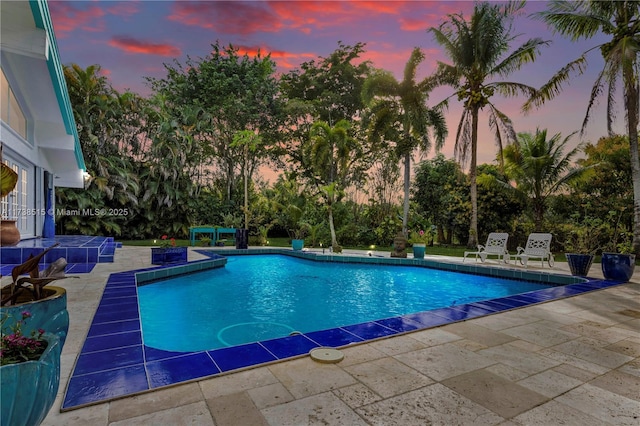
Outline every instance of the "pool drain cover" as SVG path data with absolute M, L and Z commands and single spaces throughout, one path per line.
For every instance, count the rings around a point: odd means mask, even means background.
M 317 348 L 310 351 L 310 357 L 315 361 L 322 363 L 337 363 L 344 359 L 344 356 L 342 352 L 333 348 Z

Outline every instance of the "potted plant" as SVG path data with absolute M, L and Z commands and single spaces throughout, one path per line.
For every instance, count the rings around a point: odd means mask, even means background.
M 2 326 L 2 339 L 0 345 L 0 402 L 1 406 L 0 417 L 0 425 L 15 425 L 19 424 L 38 425 L 43 421 L 53 404 L 59 387 L 60 377 L 60 359 L 63 343 L 59 335 L 45 332 L 42 328 L 36 329 L 32 328 L 30 332 L 26 332 L 27 321 L 32 316 L 29 310 L 24 310 L 20 315 L 17 320 L 9 314 L 3 313 L 0 322 Z M 5 325 L 12 320 L 14 320 L 11 326 Z
M 311 226 L 302 220 L 303 208 L 293 203 L 281 207 L 281 208 L 278 220 L 281 225 L 286 229 L 291 241 L 293 251 L 294 250 L 302 250 L 304 246 L 304 238 L 310 230 Z
M 204 236 L 200 238 L 200 242 L 201 246 L 207 247 L 210 246 L 211 242 L 211 238 Z
M 66 307 L 67 296 L 64 288 L 50 286 L 44 287 L 56 280 L 68 278 L 64 272 L 67 263 L 65 259 L 61 258 L 52 263 L 44 271 L 39 271 L 39 262 L 49 251 L 59 244 L 55 244 L 40 253 L 36 256 L 32 256 L 22 264 L 15 266 L 12 270 L 12 282 L 0 290 L 1 297 L 0 302 L 0 314 L 18 318 L 23 310 L 29 310 L 31 314 L 30 324 L 34 328 L 42 328 L 60 336 L 64 344 L 69 324 L 69 319 Z M 25 278 L 24 274 L 30 275 Z
M 296 227 L 290 230 L 292 237 L 292 250 L 302 250 L 304 246 L 304 238 L 307 234 L 309 232 L 310 226 L 308 223 L 299 221 L 296 226 Z
M 610 248 L 611 251 L 606 251 L 602 253 L 601 266 L 603 274 L 605 279 L 610 280 L 628 282 L 631 278 L 635 269 L 635 262 L 636 256 L 632 252 L 632 245 L 631 241 L 632 235 L 630 232 L 623 232 L 617 233 L 617 226 Z M 614 248 L 617 252 L 612 252 Z
M 12 269 L 12 282 L 1 289 L 1 301 L 0 314 L 2 333 L 0 371 L 0 424 L 39 424 L 44 418 L 54 402 L 59 385 L 60 365 L 60 356 L 69 327 L 65 288 L 46 286 L 50 282 L 68 277 L 63 273 L 67 263 L 64 258 L 58 259 L 43 271 L 39 271 L 38 264 L 45 254 L 58 245 L 56 244 Z
M 177 247 L 175 238 L 170 238 L 166 235 L 163 235 L 160 239 L 160 243 L 159 247 L 152 247 L 151 263 L 155 265 L 162 265 L 172 263 L 187 262 L 187 247 Z M 155 243 L 157 240 L 154 240 Z
M 564 242 L 565 256 L 572 275 L 583 277 L 587 276 L 594 259 L 597 251 L 601 249 L 601 243 L 604 237 L 604 231 L 607 225 L 600 219 L 587 217 L 577 224 L 570 224 L 568 230 L 566 238 Z
M 409 237 L 409 243 L 412 244 L 413 250 L 414 258 L 424 258 L 426 247 L 428 245 L 432 245 L 436 232 L 436 225 L 427 225 L 424 229 L 412 230 Z
M 414 258 L 424 258 L 426 247 L 427 242 L 428 244 L 428 234 L 424 230 L 420 229 L 421 230 L 412 230 L 410 234 L 409 242 L 412 246 Z
M 6 164 L 2 160 L 2 147 L 0 144 L 0 198 L 4 198 L 10 194 L 14 189 L 18 180 L 18 174 Z M 20 233 L 16 225 L 16 221 L 3 217 L 0 220 L 0 246 L 9 246 L 17 244 L 20 240 Z

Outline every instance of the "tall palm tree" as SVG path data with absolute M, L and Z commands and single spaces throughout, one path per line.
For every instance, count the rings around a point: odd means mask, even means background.
M 333 216 L 333 206 L 339 199 L 348 182 L 350 165 L 351 156 L 357 147 L 354 139 L 349 135 L 350 125 L 346 120 L 340 120 L 333 128 L 325 121 L 318 121 L 314 123 L 310 131 L 310 143 L 306 146 L 305 153 L 306 161 L 308 161 L 314 173 L 314 183 L 326 201 L 332 242 L 332 247 L 338 247 Z
M 568 81 L 573 74 L 580 74 L 584 71 L 587 61 L 586 54 L 598 49 L 604 58 L 604 66 L 598 75 L 592 89 L 582 129 L 583 132 L 590 118 L 590 111 L 597 97 L 606 90 L 607 102 L 607 124 L 609 135 L 613 136 L 612 125 L 615 115 L 615 96 L 621 75 L 628 137 L 629 136 L 634 200 L 634 226 L 633 249 L 636 254 L 640 254 L 640 159 L 638 146 L 640 62 L 637 60 L 640 49 L 640 1 L 593 1 L 589 0 L 563 1 L 553 0 L 548 3 L 548 9 L 535 15 L 542 19 L 556 32 L 569 37 L 573 40 L 588 39 L 601 32 L 612 37 L 609 41 L 585 51 L 581 56 L 558 71 L 540 91 L 539 96 L 532 98 L 526 107 L 537 106 L 552 98 L 560 92 L 562 84 Z
M 500 158 L 503 147 L 515 140 L 516 136 L 511 119 L 494 105 L 490 99 L 495 93 L 508 97 L 524 94 L 531 96 L 535 93 L 535 89 L 525 84 L 507 81 L 495 81 L 500 77 L 505 77 L 536 59 L 540 47 L 549 43 L 539 38 L 530 39 L 516 49 L 507 54 L 511 43 L 516 37 L 512 34 L 514 18 L 524 6 L 524 0 L 501 5 L 491 4 L 484 2 L 476 4 L 470 20 L 466 20 L 462 14 L 449 14 L 449 19 L 438 27 L 430 29 L 438 43 L 444 48 L 452 63 L 448 64 L 439 61 L 434 78 L 440 84 L 446 84 L 455 88 L 458 100 L 464 102 L 464 109 L 456 132 L 455 154 L 464 166 L 470 156 L 469 171 L 472 210 L 468 246 L 476 246 L 478 209 L 477 200 L 477 153 L 479 113 L 482 108 L 488 107 L 489 125 L 495 136 Z
M 582 151 L 583 145 L 579 145 L 565 154 L 564 151 L 575 132 L 562 139 L 559 133 L 547 139 L 547 130 L 541 130 L 537 129 L 535 134 L 527 133 L 518 133 L 517 142 L 504 148 L 505 172 L 508 177 L 516 182 L 517 189 L 530 198 L 532 205 L 536 231 L 542 231 L 542 225 L 546 207 L 547 199 L 572 182 L 580 178 L 588 168 L 572 166 L 574 158 Z
M 391 73 L 383 70 L 377 71 L 365 81 L 362 94 L 364 102 L 370 106 L 373 118 L 369 126 L 372 137 L 395 142 L 396 154 L 404 161 L 404 198 L 402 232 L 407 235 L 409 204 L 409 195 L 411 172 L 411 159 L 413 153 L 418 147 L 427 153 L 431 148 L 431 141 L 429 135 L 429 127 L 433 128 L 435 136 L 437 151 L 441 148 L 447 135 L 446 121 L 439 110 L 429 108 L 426 103 L 431 86 L 430 80 L 426 79 L 420 82 L 416 82 L 416 72 L 417 68 L 424 58 L 424 53 L 418 48 L 414 48 L 404 70 L 404 77 L 402 81 L 397 81 Z

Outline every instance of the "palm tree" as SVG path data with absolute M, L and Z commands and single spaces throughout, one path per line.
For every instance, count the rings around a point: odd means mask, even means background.
M 477 151 L 479 111 L 488 106 L 489 125 L 495 136 L 500 158 L 503 147 L 515 140 L 516 136 L 511 119 L 491 102 L 490 98 L 496 93 L 508 97 L 524 94 L 531 96 L 535 93 L 535 89 L 525 84 L 506 81 L 494 81 L 499 77 L 505 77 L 536 59 L 540 46 L 550 43 L 539 38 L 531 38 L 515 50 L 504 56 L 514 38 L 512 22 L 514 17 L 524 6 L 524 0 L 500 5 L 491 4 L 484 2 L 476 4 L 470 20 L 466 20 L 462 14 L 453 14 L 438 28 L 430 28 L 436 40 L 445 50 L 453 64 L 439 63 L 434 78 L 438 84 L 446 84 L 455 88 L 458 100 L 464 102 L 464 110 L 457 129 L 455 147 L 455 154 L 464 166 L 470 156 L 469 171 L 472 210 L 468 246 L 475 247 L 477 243 L 477 220 L 478 216 L 477 193 Z
M 428 108 L 426 103 L 430 89 L 430 80 L 426 79 L 420 82 L 416 82 L 416 72 L 417 68 L 424 58 L 424 53 L 418 48 L 414 48 L 404 70 L 404 78 L 402 82 L 397 81 L 390 72 L 380 70 L 376 72 L 365 81 L 362 94 L 364 102 L 370 106 L 373 118 L 369 126 L 372 137 L 395 141 L 396 154 L 404 160 L 404 198 L 402 232 L 407 235 L 412 154 L 417 147 L 427 153 L 431 148 L 431 141 L 429 137 L 429 127 L 433 128 L 435 135 L 437 151 L 441 148 L 447 135 L 446 123 L 443 116 L 439 110 Z
M 561 189 L 580 178 L 589 167 L 572 167 L 573 159 L 582 151 L 583 145 L 579 145 L 564 155 L 564 151 L 575 132 L 563 139 L 559 133 L 547 140 L 547 130 L 537 130 L 535 134 L 527 133 L 518 133 L 517 142 L 504 148 L 505 172 L 508 178 L 513 179 L 516 183 L 517 189 L 531 199 L 536 232 L 542 231 L 542 226 L 547 200 L 551 196 L 555 194 Z
M 584 131 L 589 120 L 591 109 L 597 97 L 606 89 L 607 103 L 607 124 L 609 136 L 613 136 L 612 123 L 615 118 L 615 95 L 621 75 L 628 137 L 630 144 L 631 164 L 634 199 L 634 226 L 633 251 L 640 255 L 640 159 L 638 145 L 640 74 L 638 55 L 640 48 L 640 1 L 592 1 L 580 0 L 571 2 L 554 0 L 549 2 L 548 10 L 535 15 L 541 18 L 556 32 L 569 37 L 573 40 L 588 39 L 600 32 L 611 36 L 610 41 L 594 47 L 584 52 L 581 56 L 558 71 L 540 91 L 539 95 L 531 99 L 526 106 L 539 105 L 552 98 L 560 92 L 562 83 L 567 82 L 573 73 L 582 74 L 587 62 L 586 55 L 596 49 L 600 51 L 604 59 L 604 66 L 598 75 L 592 89 L 582 129 Z
M 318 121 L 314 123 L 310 131 L 310 142 L 306 147 L 304 155 L 314 173 L 314 184 L 320 191 L 327 204 L 328 216 L 333 249 L 338 247 L 333 217 L 333 206 L 340 198 L 348 182 L 350 172 L 350 162 L 353 152 L 357 147 L 354 139 L 349 135 L 350 125 L 346 120 L 341 120 L 333 127 L 323 121 Z

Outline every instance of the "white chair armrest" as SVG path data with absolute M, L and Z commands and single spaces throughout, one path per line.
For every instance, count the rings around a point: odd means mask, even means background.
M 517 255 L 519 255 L 523 252 L 524 252 L 525 249 L 523 247 L 519 246 L 517 248 Z

